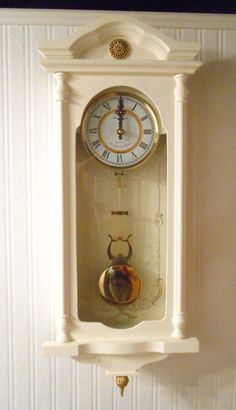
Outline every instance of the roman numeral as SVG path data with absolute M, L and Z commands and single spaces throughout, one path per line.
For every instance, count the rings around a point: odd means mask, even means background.
M 150 116 L 146 115 L 141 118 L 139 119 L 142 121 L 146 120 L 146 119 Z
M 123 163 L 123 159 L 121 154 L 117 154 L 117 163 Z
M 137 105 L 137 102 L 132 109 L 132 111 L 134 111 Z
M 151 135 L 152 131 L 151 129 L 144 129 L 144 134 L 149 135 Z
M 93 118 L 96 118 L 100 119 L 102 117 L 97 115 L 92 115 Z
M 100 140 L 96 140 L 92 142 L 92 146 L 96 149 L 101 145 L 99 141 Z
M 89 132 L 90 133 L 97 133 L 98 128 L 97 130 L 97 128 L 92 128 L 94 129 L 90 129 Z
M 103 154 L 102 152 L 102 157 L 108 159 L 110 154 L 111 153 L 106 150 L 104 150 Z
M 132 156 L 135 158 L 137 158 L 137 155 L 133 152 L 131 152 Z
M 142 141 L 140 141 L 142 142 L 138 145 L 145 150 L 147 150 L 145 149 L 149 146 L 147 144 Z
M 102 104 L 104 108 L 108 109 L 106 110 L 111 110 L 111 108 L 108 102 L 107 102 L 103 104 Z

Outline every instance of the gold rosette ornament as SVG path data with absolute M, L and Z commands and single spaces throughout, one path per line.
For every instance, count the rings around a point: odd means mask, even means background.
M 116 59 L 125 59 L 128 55 L 130 51 L 130 49 L 129 45 L 127 41 L 123 39 L 116 39 L 112 41 L 109 46 L 110 54 Z

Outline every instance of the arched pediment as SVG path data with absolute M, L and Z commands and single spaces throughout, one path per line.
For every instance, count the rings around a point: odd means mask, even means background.
M 197 43 L 178 41 L 169 37 L 160 31 L 138 20 L 122 14 L 107 14 L 107 16 L 96 20 L 79 29 L 76 33 L 58 41 L 45 41 L 40 43 L 40 50 L 45 59 L 40 63 L 45 67 L 60 61 L 68 65 L 69 61 L 73 62 L 73 66 L 81 64 L 83 65 L 85 61 L 89 61 L 94 65 L 104 63 L 127 66 L 130 64 L 143 64 L 148 61 L 149 64 L 160 62 L 171 62 L 176 63 L 181 62 L 185 62 L 189 65 L 190 62 L 196 62 L 197 57 L 200 49 Z M 112 41 L 117 38 L 125 40 L 129 45 L 129 54 L 125 60 L 116 61 L 109 51 L 109 46 Z

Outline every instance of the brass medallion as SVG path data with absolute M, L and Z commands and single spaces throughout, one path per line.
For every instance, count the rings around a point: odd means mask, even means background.
M 127 41 L 123 39 L 116 39 L 112 41 L 109 46 L 110 54 L 116 59 L 126 59 L 130 51 L 130 47 Z

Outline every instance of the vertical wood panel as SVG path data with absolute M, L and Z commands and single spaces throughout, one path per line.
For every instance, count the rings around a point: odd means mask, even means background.
M 34 345 L 35 347 L 34 316 L 34 277 L 33 262 L 32 241 L 33 237 L 32 230 L 32 212 L 33 208 L 32 197 L 32 140 L 31 136 L 32 124 L 31 118 L 33 114 L 31 104 L 32 97 L 31 88 L 31 32 L 29 27 L 24 27 L 24 58 L 25 80 L 25 102 L 26 136 L 26 161 L 27 183 L 27 210 L 28 214 L 27 227 L 27 236 L 28 270 L 28 301 L 29 323 L 29 377 L 30 381 L 29 384 L 30 392 L 29 405 L 30 409 L 35 410 L 35 352 Z
M 213 397 L 214 387 L 213 376 L 210 372 L 210 375 L 205 368 L 206 371 L 205 374 L 199 374 L 198 386 L 197 391 L 197 402 L 196 406 L 197 410 L 205 410 L 203 409 L 212 410 L 216 410 L 214 404 L 214 395 Z M 201 365 L 204 360 L 204 358 L 200 358 L 199 363 L 199 370 L 201 369 Z
M 236 53 L 236 29 L 235 31 L 231 30 L 227 30 L 229 31 L 225 31 L 224 42 L 224 57 L 225 59 L 234 57 L 235 59 Z
M 0 407 L 4 410 L 10 408 L 11 404 L 8 400 L 12 385 L 11 362 L 9 348 L 9 342 L 11 335 L 11 304 L 9 298 L 9 290 L 7 285 L 9 284 L 10 267 L 9 230 L 10 226 L 9 215 L 9 180 L 8 176 L 9 170 L 8 152 L 9 154 L 8 135 L 8 115 L 7 110 L 8 106 L 7 57 L 7 38 L 6 27 L 1 27 L 0 38 L 0 55 L 2 56 L 0 66 L 0 78 L 5 78 L 5 81 L 0 81 L 0 199 L 0 219 L 2 222 L 0 225 L 0 255 L 1 265 L 0 279 L 1 283 L 0 290 L 0 327 L 2 330 L 2 339 L 0 345 L 0 358 L 1 363 L 0 370 L 0 384 L 1 388 Z
M 218 56 L 218 60 L 223 60 L 224 56 L 225 46 L 225 34 L 224 30 L 218 30 L 217 33 L 217 44 Z
M 232 386 L 234 385 L 233 375 L 233 371 L 230 367 L 225 369 L 221 369 L 223 370 L 217 374 L 218 380 L 216 398 L 216 406 L 217 410 L 220 409 L 229 410 L 234 409 L 233 396 Z
M 176 364 L 175 357 L 171 357 L 162 362 L 157 363 L 157 368 L 156 372 L 158 372 L 158 377 L 156 379 L 159 385 L 155 388 L 158 389 L 157 409 L 176 410 Z
M 195 29 L 186 29 L 182 30 L 182 39 L 183 41 L 196 42 L 198 41 L 198 31 Z
M 194 409 L 195 397 L 195 391 L 197 383 L 197 374 L 196 363 L 198 359 L 193 355 L 185 356 L 181 355 L 176 358 L 176 370 L 177 368 L 176 377 L 176 410 L 189 410 Z
M 206 63 L 217 60 L 218 58 L 218 35 L 217 30 L 202 30 L 202 57 L 203 61 Z
M 37 410 L 44 410 L 50 402 L 50 359 L 45 359 L 42 355 L 42 343 L 46 340 L 50 340 L 51 336 L 50 331 L 50 286 L 52 273 L 49 267 L 48 261 L 50 260 L 49 244 L 49 229 L 50 219 L 48 199 L 49 195 L 49 177 L 48 173 L 50 165 L 49 150 L 50 133 L 49 120 L 49 106 L 50 104 L 48 94 L 48 76 L 41 68 L 38 63 L 38 41 L 42 38 L 46 38 L 46 27 L 30 27 L 30 57 L 29 89 L 30 95 L 30 104 L 32 112 L 30 124 L 31 164 L 32 216 L 32 290 L 32 306 L 33 336 L 34 338 L 33 349 L 35 357 L 35 402 Z
M 11 194 L 11 206 L 12 236 L 12 281 L 13 321 L 14 331 L 11 341 L 14 347 L 15 399 L 14 408 L 19 410 L 23 408 L 28 409 L 30 405 L 30 372 L 29 349 L 29 307 L 28 303 L 29 291 L 28 275 L 29 271 L 28 258 L 28 210 L 27 162 L 26 120 L 25 99 L 26 95 L 25 84 L 25 43 L 23 27 L 13 26 L 9 28 L 9 85 L 10 127 L 8 136 L 11 146 L 10 152 Z
M 232 390 L 232 409 L 236 408 L 236 371 L 234 368 L 233 373 L 233 382 L 231 386 L 229 387 L 233 387 Z
M 73 359 L 71 371 L 72 371 L 72 376 L 71 374 L 72 382 L 71 380 L 72 386 L 72 397 L 71 410 L 77 410 L 78 408 L 77 388 L 78 381 L 77 374 L 77 362 L 74 360 Z
M 79 407 L 78 405 L 79 410 L 94 410 L 93 407 L 93 397 L 92 382 L 93 366 L 89 364 L 89 365 L 80 363 L 79 366 L 79 381 L 77 389 L 78 387 Z
M 71 360 L 70 358 L 57 358 L 56 360 L 57 378 L 57 384 L 56 409 L 59 410 L 71 409 L 72 405 L 72 385 L 71 381 L 72 381 L 71 375 L 72 375 L 71 369 L 72 365 Z
M 50 255 L 47 268 L 48 270 L 50 296 L 48 297 L 50 308 L 50 340 L 55 340 L 56 334 L 55 323 L 57 318 L 56 315 L 57 310 L 56 301 L 56 274 L 57 270 L 56 269 L 57 265 L 55 259 L 54 244 L 53 237 L 54 239 L 55 217 L 56 212 L 51 205 L 51 195 L 48 199 L 49 203 L 48 217 L 50 222 L 48 230 L 49 244 L 48 250 Z M 54 86 L 53 76 L 45 73 L 47 80 L 47 88 L 46 92 L 48 101 L 47 104 L 48 112 L 47 131 L 45 135 L 48 142 L 48 154 L 49 158 L 48 163 L 48 174 L 49 192 L 55 193 L 53 189 L 55 180 L 55 165 L 50 159 L 54 157 L 53 152 L 55 144 L 54 140 L 56 139 L 54 125 L 55 120 L 53 92 Z M 57 405 L 57 398 L 56 391 L 57 385 L 56 362 L 56 358 L 50 358 L 50 410 L 55 410 Z M 46 26 L 46 39 L 51 41 L 53 38 L 53 26 Z
M 8 69 L 9 61 L 9 35 L 7 26 L 3 26 L 3 78 L 5 79 L 4 84 L 4 136 L 5 150 L 4 154 L 5 158 L 5 211 L 5 237 L 2 237 L 6 244 L 6 272 L 7 308 L 6 314 L 7 320 L 7 325 L 6 338 L 8 342 L 8 354 L 7 358 L 8 362 L 8 374 L 7 372 L 8 380 L 8 403 L 6 403 L 9 407 L 10 410 L 14 409 L 15 397 L 15 377 L 14 360 L 13 337 L 14 326 L 12 285 L 13 281 L 12 268 L 12 257 L 13 253 L 12 246 L 12 208 L 11 195 L 12 191 L 11 186 L 12 177 L 11 172 L 11 142 L 9 136 L 11 127 L 10 122 L 9 85 L 10 81 Z
M 106 375 L 105 371 L 101 368 L 99 368 L 98 371 L 98 387 L 97 385 L 98 393 L 98 410 L 108 410 L 112 409 L 113 401 L 113 377 Z
M 140 371 L 137 378 L 138 382 L 137 403 L 137 409 L 140 410 L 147 408 L 151 410 L 154 410 L 154 407 L 152 407 L 153 403 L 153 394 L 155 394 L 156 376 L 156 372 L 158 369 L 158 364 L 154 364 L 140 370 Z

